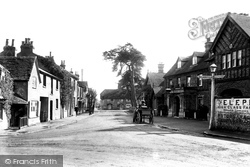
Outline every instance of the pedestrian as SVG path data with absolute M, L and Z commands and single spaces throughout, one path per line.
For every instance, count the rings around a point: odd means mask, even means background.
M 78 106 L 75 106 L 76 117 L 78 114 Z

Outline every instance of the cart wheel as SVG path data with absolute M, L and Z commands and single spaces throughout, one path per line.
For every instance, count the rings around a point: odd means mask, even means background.
M 153 124 L 154 123 L 153 114 L 152 116 L 151 114 L 149 123 Z
M 138 112 L 135 119 L 135 123 L 138 123 L 139 125 L 140 121 L 140 114 Z

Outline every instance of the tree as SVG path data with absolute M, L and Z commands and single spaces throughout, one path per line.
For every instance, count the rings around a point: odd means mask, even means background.
M 118 72 L 116 76 L 120 76 L 125 75 L 125 71 L 129 71 L 130 75 L 129 77 L 130 81 L 129 83 L 131 90 L 131 103 L 134 108 L 137 104 L 136 100 L 135 85 L 135 73 L 137 73 L 140 75 L 141 70 L 144 65 L 144 60 L 145 62 L 146 58 L 141 52 L 134 48 L 132 44 L 128 43 L 123 46 L 119 46 L 116 48 L 109 51 L 105 51 L 103 54 L 105 60 L 107 60 L 112 61 L 113 65 L 113 69 L 112 67 L 113 72 Z
M 8 126 L 10 126 L 11 112 L 11 108 L 12 100 L 14 95 L 13 90 L 13 80 L 8 72 L 5 72 L 5 77 L 2 77 L 5 79 L 1 79 L 0 83 L 1 95 L 2 95 L 4 100 L 3 107 L 4 107 L 8 122 Z
M 92 112 L 94 111 L 94 108 L 96 100 L 97 94 L 96 90 L 95 90 L 91 88 L 90 89 L 89 87 L 87 96 L 88 100 L 88 107 L 91 113 Z
M 122 76 L 122 77 L 119 81 L 119 87 L 123 89 L 126 89 L 126 93 L 130 95 L 131 98 L 131 83 L 130 85 L 131 81 L 131 75 L 130 71 L 125 71 Z M 134 76 L 134 82 L 136 97 L 137 97 L 137 99 L 140 94 L 142 88 L 142 84 L 144 80 L 145 79 L 141 77 L 140 73 L 139 73 L 135 71 Z

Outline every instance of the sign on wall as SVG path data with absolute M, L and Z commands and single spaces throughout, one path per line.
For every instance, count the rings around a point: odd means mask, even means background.
M 216 99 L 215 102 L 215 111 L 218 113 L 225 113 L 237 112 L 239 114 L 246 115 L 250 115 L 250 98 L 232 98 L 230 99 Z

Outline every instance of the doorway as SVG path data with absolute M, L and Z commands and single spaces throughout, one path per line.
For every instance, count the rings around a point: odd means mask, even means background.
M 174 99 L 174 108 L 175 108 L 174 112 L 174 116 L 178 116 L 177 117 L 179 116 L 180 104 L 180 100 L 178 96 L 177 95 Z
M 53 102 L 54 101 L 50 100 L 50 120 L 53 120 Z

